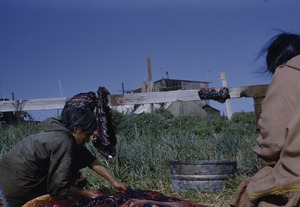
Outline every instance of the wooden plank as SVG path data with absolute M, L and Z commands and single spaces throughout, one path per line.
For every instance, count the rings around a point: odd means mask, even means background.
M 63 97 L 61 98 L 57 98 L 37 99 L 26 100 L 6 101 L 0 101 L 0 112 L 17 111 L 39 110 L 58 109 L 60 109 L 64 107 L 64 105 L 68 98 Z
M 111 95 L 109 98 L 109 105 L 113 106 L 122 105 L 146 104 L 151 103 L 161 103 L 165 102 L 184 101 L 191 101 L 200 100 L 198 93 L 198 88 L 193 90 L 182 90 L 163 92 L 136 93 L 131 94 L 115 95 Z M 230 98 L 252 97 L 255 98 L 260 97 L 264 97 L 267 89 L 268 85 L 252 85 L 254 86 L 231 87 L 227 88 L 229 89 Z M 217 91 L 223 88 L 213 88 Z
M 131 94 L 113 95 L 108 96 L 110 106 L 127 105 L 143 104 L 154 103 L 159 103 L 181 101 L 191 101 L 200 100 L 197 89 L 192 90 L 183 90 L 163 92 L 136 93 Z M 17 111 L 42 110 L 55 109 L 59 109 L 63 108 L 65 103 L 69 99 L 64 97 L 62 98 L 34 99 L 28 100 L 4 101 L 0 101 L 0 112 Z M 250 97 L 256 98 L 259 97 L 264 97 L 268 85 L 258 85 L 256 86 L 232 87 L 228 87 L 231 98 Z M 219 90 L 222 88 L 215 88 L 215 90 Z
M 144 104 L 155 103 L 173 102 L 178 101 L 189 101 L 200 100 L 199 96 L 198 95 L 198 90 L 178 90 L 176 91 L 159 92 L 137 93 L 130 94 L 114 95 L 110 95 L 109 98 L 109 105 L 113 106 L 124 105 Z
M 268 85 L 254 85 L 252 86 L 233 87 L 229 87 L 230 98 L 234 98 L 249 97 L 257 98 L 258 97 L 264 97 L 268 87 Z

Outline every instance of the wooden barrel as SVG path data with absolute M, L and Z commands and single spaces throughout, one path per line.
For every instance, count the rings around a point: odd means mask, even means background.
M 237 169 L 237 162 L 233 160 L 220 160 L 216 161 L 208 160 L 201 160 L 203 161 L 187 162 L 178 162 L 174 161 L 168 162 L 171 170 L 171 174 L 172 182 L 173 189 L 185 192 L 189 190 L 193 190 L 209 192 L 213 192 L 222 190 L 225 186 L 226 178 L 233 177 Z

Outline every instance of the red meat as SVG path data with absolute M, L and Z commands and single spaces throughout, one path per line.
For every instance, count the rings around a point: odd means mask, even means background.
M 25 204 L 23 207 L 79 207 L 83 206 L 90 207 L 205 207 L 205 205 L 200 204 L 196 204 L 188 200 L 181 199 L 177 197 L 173 196 L 168 196 L 158 192 L 142 190 L 134 191 L 130 188 L 123 193 L 119 193 L 111 195 L 104 195 L 100 193 L 98 197 L 94 198 L 78 197 L 72 197 L 68 196 L 64 197 L 51 197 L 48 195 L 42 196 L 32 200 Z

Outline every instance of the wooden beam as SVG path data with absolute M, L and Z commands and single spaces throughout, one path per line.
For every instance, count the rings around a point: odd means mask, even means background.
M 182 101 L 189 101 L 200 100 L 199 96 L 198 95 L 198 90 L 179 90 L 175 91 L 159 92 L 137 93 L 120 95 L 110 95 L 109 98 L 109 106 L 128 105 L 140 104 L 161 103 L 169 102 Z
M 37 99 L 25 100 L 5 101 L 0 101 L 0 112 L 17 111 L 39 110 L 58 109 L 63 108 L 65 103 L 66 102 L 68 98 L 63 98 L 65 97 L 61 98 L 57 98 Z
M 108 96 L 109 104 L 110 106 L 127 105 L 158 103 L 172 102 L 179 101 L 191 101 L 200 100 L 197 89 L 192 90 L 182 90 L 162 92 L 136 93 L 131 94 L 111 95 Z M 68 98 L 63 97 L 61 98 L 35 99 L 27 100 L 5 101 L 0 101 L 0 112 L 17 111 L 41 110 L 56 109 L 63 109 L 64 105 Z M 264 97 L 267 89 L 268 85 L 254 85 L 256 86 L 233 87 L 229 87 L 229 93 L 231 98 L 250 97 L 255 98 Z M 219 90 L 223 88 L 215 88 L 215 90 Z
M 251 86 L 233 87 L 229 87 L 230 98 L 234 98 L 249 97 L 255 98 L 260 97 L 264 97 L 268 87 L 268 85 L 253 85 Z
M 122 105 L 131 105 L 138 104 L 157 103 L 169 102 L 180 101 L 189 101 L 200 100 L 198 93 L 198 89 L 191 90 L 182 90 L 161 92 L 138 93 L 119 95 L 109 95 L 109 105 L 113 106 Z M 254 86 L 233 87 L 229 87 L 230 98 L 252 97 L 253 98 L 264 97 L 267 89 L 268 85 L 252 85 Z M 223 88 L 213 88 L 217 91 Z
M 151 65 L 151 57 L 149 56 L 147 56 L 147 62 L 148 76 L 148 82 L 152 82 L 152 78 Z

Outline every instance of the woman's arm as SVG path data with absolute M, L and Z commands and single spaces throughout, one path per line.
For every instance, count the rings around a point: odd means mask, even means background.
M 299 94 L 300 87 L 298 86 L 299 80 L 299 71 L 285 67 L 277 69 L 270 84 L 265 97 L 262 103 L 262 112 L 259 119 L 258 124 L 260 129 L 260 133 L 257 138 L 257 144 L 254 151 L 258 156 L 266 161 L 277 161 L 279 157 L 286 140 L 287 132 L 287 126 L 290 121 L 295 114 L 295 110 L 299 104 Z
M 129 187 L 126 184 L 120 181 L 116 178 L 103 166 L 101 164 L 99 160 L 96 159 L 91 163 L 90 168 L 98 174 L 100 175 L 109 181 L 114 187 L 116 189 L 122 192 L 123 192 Z
M 67 192 L 67 195 L 76 197 L 76 196 L 92 198 L 95 198 L 101 195 L 98 191 L 94 190 L 85 190 L 78 188 L 74 186 L 70 186 Z

